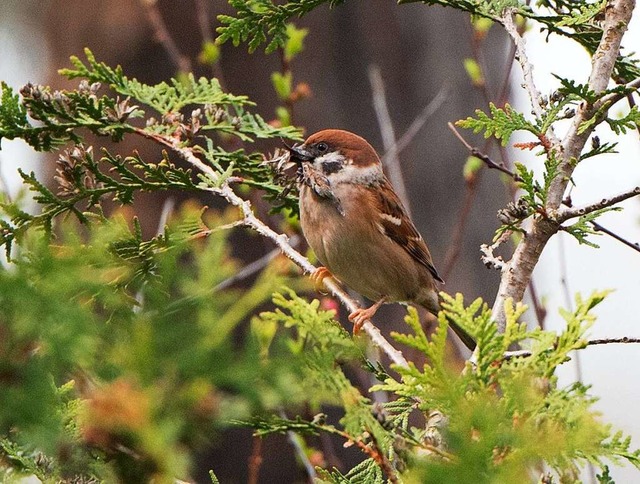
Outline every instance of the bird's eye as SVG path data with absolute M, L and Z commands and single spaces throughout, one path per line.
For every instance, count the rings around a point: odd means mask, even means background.
M 316 147 L 319 152 L 323 153 L 327 151 L 328 150 L 328 146 L 326 143 L 322 142 L 319 142 Z

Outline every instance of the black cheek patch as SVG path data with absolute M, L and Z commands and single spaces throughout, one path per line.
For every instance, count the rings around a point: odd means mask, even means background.
M 322 164 L 322 169 L 324 174 L 327 175 L 338 172 L 342 169 L 342 164 L 339 162 L 325 162 L 323 163 Z

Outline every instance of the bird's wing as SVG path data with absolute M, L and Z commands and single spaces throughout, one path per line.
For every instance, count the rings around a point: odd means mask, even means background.
M 397 243 L 406 251 L 418 262 L 427 268 L 436 280 L 440 282 L 444 282 L 438 273 L 433 263 L 431 255 L 422 237 L 417 230 L 415 226 L 408 216 L 399 198 L 386 179 L 380 188 L 376 192 L 376 200 L 379 208 L 380 220 L 374 221 L 381 229 L 384 234 Z

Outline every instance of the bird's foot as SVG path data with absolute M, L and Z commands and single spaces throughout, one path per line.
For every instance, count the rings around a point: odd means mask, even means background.
M 368 320 L 372 318 L 382 304 L 386 302 L 387 297 L 383 297 L 371 306 L 367 308 L 360 308 L 352 312 L 348 317 L 349 321 L 353 322 L 353 334 L 357 335 L 364 324 Z
M 322 266 L 316 269 L 310 276 L 311 281 L 312 281 L 317 292 L 323 292 L 324 289 L 323 280 L 328 277 L 333 277 L 333 275 L 326 267 Z

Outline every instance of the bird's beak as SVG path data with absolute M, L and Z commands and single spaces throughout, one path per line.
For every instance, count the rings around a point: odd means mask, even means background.
M 300 163 L 314 160 L 313 157 L 302 145 L 299 146 L 295 145 L 291 147 L 288 147 L 290 154 L 290 159 L 295 162 Z

